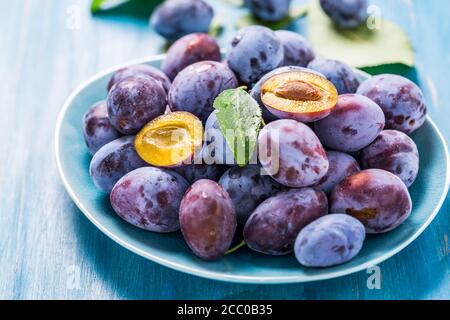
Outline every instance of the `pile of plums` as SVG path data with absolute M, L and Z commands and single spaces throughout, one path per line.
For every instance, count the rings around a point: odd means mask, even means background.
M 174 41 L 186 35 L 193 33 L 206 33 L 210 30 L 211 23 L 214 17 L 214 10 L 205 0 L 166 0 L 156 8 L 151 17 L 150 24 L 157 33 L 169 41 Z M 323 11 L 339 29 L 353 29 L 361 26 L 368 20 L 368 11 L 369 5 L 368 0 L 320 0 L 320 4 Z M 288 17 L 291 8 L 292 0 L 245 0 L 244 3 L 246 7 L 255 18 L 262 23 L 270 23 L 282 21 Z M 300 56 L 287 54 L 285 58 L 289 61 L 289 59 L 307 59 L 308 51 Z M 284 36 L 289 39 L 289 33 Z
M 273 31 L 263 26 L 252 26 L 241 29 L 230 41 L 223 62 L 216 40 L 204 33 L 179 34 L 180 30 L 169 25 L 182 22 L 171 20 L 171 0 L 156 12 L 153 21 L 158 30 L 171 38 L 180 38 L 172 44 L 160 69 L 149 65 L 134 65 L 116 71 L 109 82 L 106 100 L 94 104 L 83 118 L 83 131 L 87 147 L 93 156 L 90 166 L 92 180 L 98 188 L 109 195 L 113 209 L 120 217 L 137 227 L 150 231 L 163 233 L 181 231 L 186 242 L 195 255 L 205 260 L 220 259 L 229 249 L 234 238 L 242 237 L 249 248 L 260 253 L 277 256 L 295 253 L 299 262 L 306 267 L 328 267 L 346 262 L 360 253 L 366 234 L 381 234 L 395 229 L 407 219 L 413 209 L 408 189 L 417 177 L 419 166 L 418 149 L 409 135 L 420 128 L 426 119 L 426 106 L 422 92 L 413 82 L 400 76 L 388 74 L 374 76 L 360 83 L 360 74 L 342 62 L 316 57 L 312 48 L 302 36 L 290 31 Z M 262 110 L 264 125 L 259 132 L 256 162 L 243 167 L 236 165 L 231 147 L 224 138 L 212 103 L 220 93 L 244 85 Z M 199 15 L 210 11 L 203 2 L 190 0 L 176 10 L 184 10 L 194 3 Z M 260 1 L 247 1 L 252 8 L 259 8 Z M 236 234 L 237 224 L 243 224 L 243 233 Z M 262 19 L 273 18 L 259 11 Z M 193 18 L 186 14 L 179 19 Z

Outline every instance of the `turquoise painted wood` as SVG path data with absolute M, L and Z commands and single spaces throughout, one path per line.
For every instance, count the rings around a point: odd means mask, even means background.
M 0 89 L 0 298 L 115 299 L 270 299 L 399 299 L 426 298 L 441 299 L 450 298 L 449 222 L 450 202 L 448 198 L 437 218 L 420 238 L 399 254 L 381 265 L 381 290 L 370 290 L 367 286 L 368 273 L 364 272 L 334 280 L 303 284 L 269 286 L 230 284 L 202 279 L 173 271 L 141 258 L 116 244 L 94 227 L 79 211 L 66 194 L 56 171 L 52 141 L 57 114 L 68 94 L 79 84 L 98 71 L 130 59 L 143 57 L 160 52 L 165 42 L 148 28 L 146 21 L 124 17 L 110 17 L 92 18 L 88 11 L 88 1 L 50 1 L 34 0 L 12 1 L 0 0 L 0 74 L 3 80 Z M 450 127 L 447 104 L 450 98 L 446 71 L 450 68 L 449 44 L 450 22 L 446 15 L 450 4 L 443 1 L 409 0 L 373 0 L 381 7 L 383 15 L 397 22 L 407 30 L 413 40 L 417 54 L 417 79 L 425 90 L 430 106 L 430 113 L 449 141 Z M 227 27 L 220 39 L 222 45 L 233 31 L 233 21 L 243 11 L 226 5 L 219 1 L 212 1 Z M 299 22 L 294 28 L 301 30 L 304 26 Z

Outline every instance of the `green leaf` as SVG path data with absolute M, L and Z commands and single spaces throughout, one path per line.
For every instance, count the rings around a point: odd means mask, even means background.
M 287 27 L 295 21 L 308 14 L 309 6 L 308 4 L 304 4 L 291 9 L 289 15 L 280 21 L 276 22 L 267 22 L 261 21 L 256 18 L 250 14 L 247 14 L 241 17 L 236 23 L 236 27 L 239 29 L 247 26 L 254 25 L 263 25 L 272 29 L 277 30 L 282 29 Z
M 224 29 L 224 27 L 219 17 L 217 15 L 212 21 L 210 27 L 208 34 L 215 38 L 219 36 L 220 36 Z
M 163 2 L 163 0 L 92 0 L 90 9 L 92 14 L 104 14 L 127 15 L 142 18 L 148 19 L 153 11 L 157 6 Z
M 117 7 L 131 1 L 132 0 L 93 0 L 91 4 L 91 12 L 94 13 L 104 10 L 109 10 L 113 8 Z
M 336 59 L 358 68 L 369 67 L 391 64 L 402 64 L 410 67 L 414 66 L 414 53 L 411 42 L 405 32 L 398 25 L 386 20 L 380 20 L 379 28 L 370 29 L 365 25 L 353 30 L 343 30 L 338 28 L 324 13 L 321 8 L 318 0 L 314 0 L 309 12 L 308 19 L 308 25 L 309 39 L 318 54 L 323 57 Z
M 256 145 L 259 130 L 261 126 L 262 118 L 261 110 L 257 102 L 242 88 L 225 90 L 214 100 L 214 107 L 217 111 L 217 117 L 220 128 L 226 140 L 228 145 L 233 152 L 234 158 L 239 166 L 245 166 L 253 155 Z

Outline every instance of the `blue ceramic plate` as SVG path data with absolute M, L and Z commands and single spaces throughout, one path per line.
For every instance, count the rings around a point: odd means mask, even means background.
M 205 262 L 195 257 L 185 243 L 180 233 L 168 234 L 158 234 L 144 231 L 130 225 L 118 217 L 110 206 L 108 196 L 100 192 L 91 181 L 88 168 L 91 157 L 84 143 L 81 126 L 83 114 L 94 102 L 105 99 L 107 82 L 114 71 L 121 67 L 138 63 L 148 63 L 158 67 L 164 57 L 157 56 L 146 60 L 133 61 L 106 71 L 90 79 L 71 94 L 64 105 L 58 120 L 55 140 L 57 165 L 64 185 L 72 199 L 89 220 L 114 241 L 133 252 L 158 263 L 177 270 L 199 276 L 223 281 L 247 283 L 289 283 L 313 281 L 333 278 L 353 273 L 380 263 L 396 254 L 417 238 L 432 221 L 439 211 L 447 193 L 449 185 L 449 159 L 448 152 L 444 139 L 435 124 L 429 118 L 423 127 L 412 136 L 419 148 L 421 167 L 419 175 L 411 190 L 414 207 L 412 214 L 406 222 L 394 231 L 380 236 L 368 236 L 363 249 L 357 257 L 348 263 L 336 267 L 321 269 L 310 269 L 301 267 L 293 255 L 282 257 L 270 257 L 242 248 L 216 262 Z

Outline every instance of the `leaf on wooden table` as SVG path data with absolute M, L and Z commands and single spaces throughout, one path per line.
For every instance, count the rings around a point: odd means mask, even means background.
M 380 28 L 371 30 L 365 25 L 353 30 L 343 30 L 336 27 L 328 17 L 324 13 L 321 8 L 318 0 L 314 0 L 308 15 L 308 28 L 309 38 L 316 52 L 323 57 L 340 60 L 348 64 L 358 68 L 384 65 L 389 64 L 402 64 L 412 67 L 415 62 L 414 53 L 411 42 L 406 33 L 398 26 L 392 22 L 385 20 L 380 20 Z
M 267 22 L 261 21 L 256 18 L 251 14 L 247 14 L 238 19 L 235 26 L 239 29 L 247 26 L 254 25 L 262 25 L 272 29 L 277 30 L 282 29 L 287 27 L 295 21 L 304 16 L 308 14 L 309 7 L 308 3 L 303 5 L 297 6 L 291 9 L 289 15 L 280 21 L 276 22 Z
M 217 117 L 220 128 L 226 140 L 228 145 L 233 152 L 234 158 L 239 166 L 245 166 L 253 155 L 256 145 L 258 134 L 262 121 L 262 112 L 257 102 L 242 88 L 225 90 L 214 100 L 214 107 L 217 111 Z
M 152 12 L 157 6 L 163 2 L 163 0 L 92 0 L 90 9 L 92 14 L 118 14 L 129 15 L 142 18 L 149 18 Z

